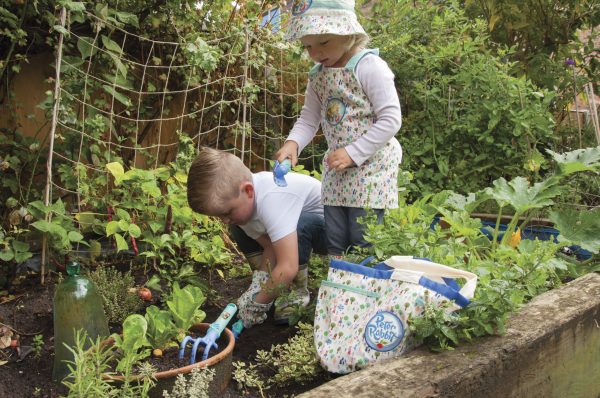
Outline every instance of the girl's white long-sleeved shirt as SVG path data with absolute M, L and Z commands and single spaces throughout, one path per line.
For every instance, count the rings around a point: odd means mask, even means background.
M 350 157 L 358 167 L 395 136 L 401 126 L 402 120 L 401 110 L 398 96 L 394 82 L 394 76 L 387 63 L 377 56 L 373 55 L 367 55 L 361 59 L 356 68 L 356 76 L 373 107 L 375 118 L 374 123 L 368 131 L 357 140 L 345 147 Z M 322 119 L 321 114 L 322 104 L 309 81 L 305 95 L 305 101 L 299 118 L 294 125 L 287 139 L 294 141 L 299 145 L 299 154 L 311 141 L 315 135 Z

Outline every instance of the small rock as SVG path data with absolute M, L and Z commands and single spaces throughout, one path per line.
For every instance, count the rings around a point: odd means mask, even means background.
M 26 346 L 24 345 L 20 347 L 19 355 L 19 359 L 17 359 L 17 362 L 19 362 L 25 359 L 29 354 L 33 352 L 33 348 L 30 346 Z

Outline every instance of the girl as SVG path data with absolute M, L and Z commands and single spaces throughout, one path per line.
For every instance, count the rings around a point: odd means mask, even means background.
M 369 39 L 354 13 L 354 0 L 295 0 L 286 37 L 290 40 L 300 40 L 310 57 L 317 64 L 311 69 L 303 108 L 286 141 L 274 157 L 280 162 L 289 157 L 295 166 L 299 152 L 312 140 L 320 126 L 327 140 L 328 148 L 323 160 L 322 194 L 329 255 L 339 257 L 350 248 L 368 246 L 363 236 L 363 228 L 356 219 L 366 214 L 366 208 L 373 209 L 381 222 L 385 208 L 398 208 L 397 187 L 397 174 L 402 155 L 400 144 L 394 137 L 401 125 L 401 111 L 393 74 L 385 62 L 378 55 L 378 50 L 363 49 Z

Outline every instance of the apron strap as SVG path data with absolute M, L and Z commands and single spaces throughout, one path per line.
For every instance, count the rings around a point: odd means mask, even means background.
M 379 49 L 363 49 L 353 56 L 348 62 L 345 66 L 344 69 L 354 72 L 358 63 L 362 58 L 368 54 L 373 54 L 379 56 Z M 308 76 L 311 77 L 321 71 L 323 67 L 322 64 L 315 64 L 308 73 Z
M 352 57 L 348 62 L 345 67 L 345 69 L 354 72 L 358 63 L 362 58 L 368 54 L 373 54 L 377 56 L 379 55 L 379 49 L 363 49 Z

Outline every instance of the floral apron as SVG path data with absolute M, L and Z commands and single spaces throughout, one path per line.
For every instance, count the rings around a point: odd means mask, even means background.
M 352 57 L 344 68 L 325 68 L 317 64 L 309 73 L 309 79 L 322 104 L 321 113 L 321 127 L 327 141 L 328 149 L 323 159 L 322 194 L 323 205 L 379 209 L 398 207 L 397 177 L 401 154 L 400 144 L 394 137 L 360 166 L 348 168 L 341 171 L 330 170 L 325 160 L 329 154 L 339 148 L 347 146 L 358 139 L 368 131 L 375 121 L 375 113 L 371 104 L 355 74 L 356 65 L 366 55 L 370 53 L 378 55 L 378 50 L 364 50 Z

